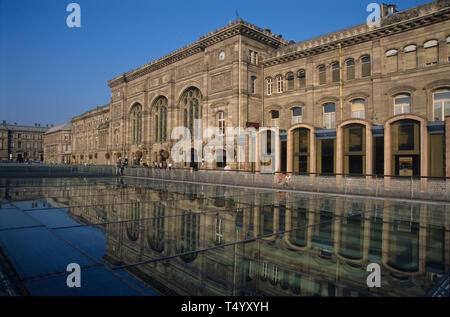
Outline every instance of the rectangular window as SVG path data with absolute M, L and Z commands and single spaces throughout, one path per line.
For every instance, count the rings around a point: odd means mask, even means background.
M 250 85 L 250 93 L 254 94 L 255 92 L 256 81 L 256 77 L 255 76 L 251 76 Z
M 332 65 L 332 81 L 335 82 L 339 82 L 340 80 L 340 67 L 339 63 L 336 63 Z
M 326 84 L 326 70 L 325 66 L 323 66 L 319 68 L 319 84 L 321 85 Z
M 323 123 L 324 127 L 327 129 L 331 129 L 335 128 L 335 105 L 334 103 L 330 103 L 325 105 L 324 104 Z
M 436 65 L 438 62 L 438 46 L 436 45 L 431 47 L 425 48 L 425 65 L 428 66 Z
M 362 100 L 355 100 L 352 104 L 351 109 L 352 113 L 351 114 L 352 118 L 366 119 L 365 118 L 365 101 L 361 99 Z
M 362 58 L 362 67 L 361 69 L 362 73 L 362 77 L 367 77 L 371 75 L 371 66 L 370 57 L 368 56 Z
M 450 90 L 448 91 L 439 91 L 434 93 L 433 96 L 434 121 L 443 121 L 445 117 L 446 116 L 450 116 Z
M 398 55 L 397 50 L 391 50 L 386 53 L 386 73 L 390 73 L 397 72 L 398 69 L 397 58 Z
M 362 131 L 362 127 L 356 127 L 352 128 L 349 128 L 349 151 L 354 152 L 358 152 L 362 151 L 362 139 L 363 135 Z
M 294 108 L 293 111 L 292 124 L 295 124 L 302 123 L 302 108 L 296 107 L 298 108 Z
M 304 70 L 300 70 L 298 74 L 299 82 L 299 87 L 302 88 L 306 87 L 306 74 Z
M 348 61 L 347 62 L 347 80 L 351 80 L 355 79 L 355 64 L 354 60 L 350 60 Z
M 410 105 L 411 99 L 409 95 L 402 95 L 396 97 L 394 103 L 394 115 L 405 113 L 409 113 L 411 112 L 411 108 Z
M 417 67 L 417 49 L 415 45 L 409 45 L 404 48 L 404 70 L 413 69 Z
M 400 125 L 399 124 L 398 139 L 398 150 L 401 151 L 410 151 L 414 150 L 414 124 L 410 123 L 404 123 Z
M 272 93 L 272 79 L 268 79 L 267 82 L 267 95 L 271 95 Z

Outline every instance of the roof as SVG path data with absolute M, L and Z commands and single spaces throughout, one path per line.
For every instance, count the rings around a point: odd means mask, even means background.
M 81 114 L 74 117 L 72 117 L 71 122 L 72 122 L 89 117 L 93 115 L 97 115 L 99 113 L 103 112 L 107 112 L 111 109 L 109 109 L 109 104 L 108 104 L 101 106 L 97 106 L 96 108 L 89 110 Z
M 27 132 L 45 132 L 50 129 L 49 128 L 48 126 L 31 126 L 12 124 L 7 123 L 5 124 L 0 124 L 0 128 L 7 130 L 13 131 L 17 131 L 22 132 L 20 131 Z
M 273 50 L 263 64 L 269 66 L 281 63 L 315 54 L 319 52 L 336 49 L 341 45 L 348 46 L 386 36 L 388 34 L 394 34 L 402 32 L 406 29 L 410 30 L 434 23 L 439 21 L 448 19 L 448 12 L 450 4 L 450 0 L 437 0 L 419 6 L 392 14 L 382 18 L 380 27 L 372 28 L 365 23 L 359 25 L 344 29 L 307 40 L 286 45 Z
M 171 53 L 133 70 L 131 70 L 108 81 L 108 86 L 111 88 L 122 83 L 133 80 L 141 76 L 167 66 L 185 58 L 203 51 L 207 47 L 237 35 L 242 35 L 259 41 L 275 49 L 276 48 L 287 45 L 289 42 L 281 37 L 283 36 L 274 34 L 268 29 L 263 29 L 256 26 L 241 19 L 240 19 L 200 37 L 197 41 Z
M 57 126 L 55 126 L 49 129 L 45 134 L 48 134 L 60 131 L 71 131 L 72 129 L 72 123 L 70 122 L 68 122 Z

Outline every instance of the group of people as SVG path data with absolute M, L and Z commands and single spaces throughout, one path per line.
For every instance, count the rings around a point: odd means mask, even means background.
M 170 162 L 167 163 L 167 161 L 162 161 L 158 163 L 159 162 L 155 161 L 154 160 L 153 165 L 156 170 L 157 168 L 162 169 L 172 169 L 172 163 Z

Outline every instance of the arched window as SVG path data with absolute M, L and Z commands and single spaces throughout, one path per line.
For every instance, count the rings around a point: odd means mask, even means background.
M 304 69 L 300 69 L 297 74 L 297 76 L 299 79 L 299 87 L 302 88 L 306 87 L 306 73 Z
M 436 40 L 430 40 L 424 43 L 425 55 L 425 64 L 426 66 L 430 66 L 434 65 L 438 63 L 438 41 Z
M 417 49 L 416 45 L 408 45 L 403 49 L 404 55 L 404 70 L 413 69 L 417 67 Z
M 335 82 L 339 82 L 340 80 L 340 66 L 339 62 L 336 62 L 332 64 L 332 81 Z
M 332 129 L 335 128 L 335 104 L 333 103 L 327 103 L 323 105 L 323 124 L 324 128 L 328 129 Z
M 445 117 L 446 116 L 450 116 L 450 89 L 446 88 L 444 89 L 440 89 L 434 92 L 433 95 L 433 115 L 434 121 L 443 121 Z
M 251 76 L 250 83 L 250 93 L 254 94 L 256 90 L 256 78 L 258 77 L 254 76 Z
M 302 123 L 302 108 L 300 107 L 294 107 L 292 110 L 292 124 L 295 124 Z
M 155 120 L 155 142 L 165 142 L 167 139 L 167 108 L 168 102 L 166 98 L 165 97 L 161 97 L 156 100 L 154 104 Z
M 403 94 L 399 94 L 394 97 L 394 115 L 405 113 L 410 113 L 411 111 L 411 98 L 410 94 L 406 93 L 401 93 Z
M 284 86 L 283 77 L 280 75 L 278 75 L 277 78 L 277 91 L 278 93 L 282 93 L 283 91 L 283 84 Z
M 319 71 L 319 84 L 321 85 L 326 84 L 326 67 L 325 65 L 321 65 L 321 67 L 320 65 L 318 69 Z
M 351 117 L 354 118 L 365 119 L 365 100 L 363 99 L 355 99 L 352 101 L 351 108 Z
M 271 110 L 273 111 L 270 111 L 271 124 L 272 127 L 278 127 L 279 125 L 279 111 L 275 110 Z
M 194 137 L 193 132 L 194 134 L 194 126 L 195 120 L 201 119 L 201 102 L 202 96 L 200 91 L 198 88 L 192 87 L 185 91 L 182 95 L 181 102 L 184 108 L 184 120 L 185 126 L 189 129 L 191 133 L 191 137 Z
M 355 79 L 355 64 L 354 59 L 351 59 L 347 60 L 346 64 L 347 80 L 350 80 Z
M 286 74 L 287 86 L 288 91 L 293 90 L 294 88 L 294 74 L 291 72 L 289 72 Z
M 225 116 L 223 111 L 219 111 L 217 114 L 218 125 L 219 129 L 219 136 L 223 136 L 225 131 Z
M 361 76 L 363 77 L 367 77 L 371 75 L 371 61 L 370 56 L 367 55 L 361 58 Z
M 268 78 L 266 81 L 267 85 L 267 95 L 271 95 L 272 93 L 273 84 L 272 82 L 272 78 Z
M 130 114 L 131 126 L 132 145 L 133 144 L 140 144 L 142 141 L 142 108 L 140 104 L 137 104 L 132 107 Z
M 396 49 L 392 49 L 390 50 L 389 50 L 385 53 L 386 57 L 386 73 L 398 72 L 398 52 Z

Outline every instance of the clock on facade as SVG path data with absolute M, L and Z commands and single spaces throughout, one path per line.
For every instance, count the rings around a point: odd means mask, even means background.
M 223 51 L 222 50 L 219 54 L 219 60 L 223 61 L 225 58 L 225 52 Z

